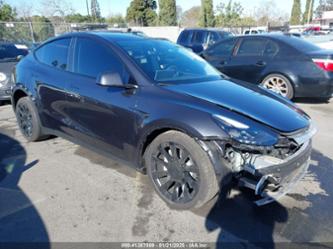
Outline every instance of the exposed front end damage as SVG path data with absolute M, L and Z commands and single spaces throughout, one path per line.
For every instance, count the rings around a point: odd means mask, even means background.
M 272 202 L 287 194 L 299 180 L 303 178 L 307 171 L 309 166 L 312 148 L 312 144 L 311 139 L 316 132 L 315 128 L 312 126 L 306 130 L 301 131 L 295 134 L 282 134 L 277 144 L 273 146 L 260 146 L 246 145 L 230 140 L 216 142 L 222 155 L 222 162 L 233 174 L 241 187 L 245 187 L 253 190 L 255 195 L 261 197 L 258 201 L 254 202 L 259 206 L 261 206 Z

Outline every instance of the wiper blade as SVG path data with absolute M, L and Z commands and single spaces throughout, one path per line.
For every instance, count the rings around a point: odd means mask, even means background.
M 232 79 L 228 76 L 222 73 L 219 75 L 224 79 L 229 80 Z
M 159 86 L 169 86 L 174 84 L 161 82 L 156 84 Z

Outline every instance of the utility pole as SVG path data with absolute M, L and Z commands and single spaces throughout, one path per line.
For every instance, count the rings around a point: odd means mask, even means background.
M 313 1 L 315 0 L 311 0 L 309 6 L 308 12 L 307 23 L 309 26 L 310 22 L 310 18 L 312 14 L 311 12 L 313 11 L 312 5 L 313 7 Z
M 30 20 L 28 23 L 29 27 L 32 40 L 33 43 L 35 43 L 35 39 L 34 32 L 33 28 L 32 23 Z
M 90 16 L 89 5 L 88 0 L 86 0 L 86 5 L 88 17 Z

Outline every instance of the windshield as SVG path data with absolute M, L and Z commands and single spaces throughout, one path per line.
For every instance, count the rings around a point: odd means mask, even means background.
M 20 55 L 22 55 L 24 56 L 28 54 L 28 51 L 24 49 L 20 49 L 18 48 L 13 44 L 0 44 L 0 60 L 5 59 L 9 59 L 16 58 Z
M 170 83 L 174 84 L 179 83 L 190 83 L 211 80 L 216 80 L 221 78 L 221 74 L 214 68 L 200 57 L 182 47 L 167 41 L 159 40 L 154 40 L 144 39 L 146 40 L 134 41 L 119 41 L 118 45 L 126 51 L 134 60 L 150 79 L 158 83 Z

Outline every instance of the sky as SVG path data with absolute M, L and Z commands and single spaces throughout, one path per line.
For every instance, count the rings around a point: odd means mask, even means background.
M 111 14 L 117 14 L 119 13 L 125 15 L 127 7 L 128 7 L 131 0 L 98 0 L 101 10 L 103 16 L 108 16 Z M 266 0 L 235 0 L 241 3 L 245 10 L 245 12 L 251 12 L 255 8 L 259 6 L 263 2 Z M 74 10 L 82 14 L 87 14 L 86 5 L 86 0 L 73 0 L 71 1 L 69 0 Z M 201 0 L 177 0 L 177 5 L 180 5 L 184 12 L 194 6 L 200 5 Z M 289 14 L 291 10 L 292 6 L 292 0 L 274 0 L 279 9 Z M 15 6 L 19 9 L 21 4 L 25 4 L 26 0 L 4 0 L 8 3 Z M 38 9 L 38 5 L 42 0 L 33 1 L 34 8 Z M 228 0 L 214 0 L 214 6 L 221 2 L 228 2 Z M 305 0 L 302 0 L 303 8 L 305 4 Z M 87 1 L 90 3 L 90 0 Z

